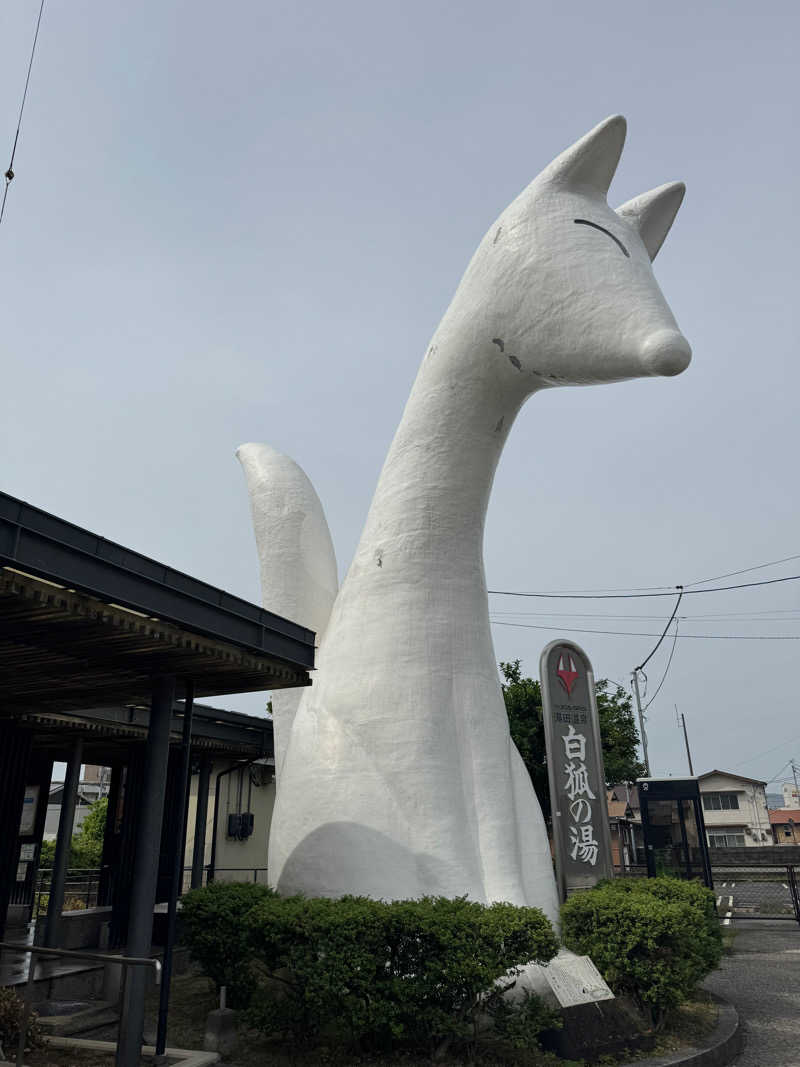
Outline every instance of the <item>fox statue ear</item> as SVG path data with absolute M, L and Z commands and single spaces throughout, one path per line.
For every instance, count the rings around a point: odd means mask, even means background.
M 540 176 L 547 181 L 592 193 L 606 195 L 620 159 L 626 135 L 626 120 L 622 115 L 616 115 L 606 119 L 552 161 Z
M 638 231 L 651 260 L 654 260 L 669 231 L 682 202 L 685 192 L 685 185 L 681 182 L 671 182 L 663 185 L 632 199 L 617 209 L 617 214 L 634 226 Z

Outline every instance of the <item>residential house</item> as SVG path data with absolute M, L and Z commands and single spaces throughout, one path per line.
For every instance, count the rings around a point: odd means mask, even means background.
M 794 807 L 769 811 L 769 816 L 774 844 L 779 845 L 795 845 L 800 844 L 800 811 Z
M 110 768 L 84 764 L 76 798 L 73 833 L 77 833 L 92 803 L 108 794 L 108 783 L 110 776 Z M 49 790 L 47 810 L 42 840 L 51 841 L 56 839 L 60 817 L 64 783 L 63 781 L 52 781 Z
M 709 848 L 724 848 L 765 845 L 774 843 L 766 797 L 766 782 L 715 769 L 698 777 Z
M 623 783 L 607 788 L 607 800 L 613 864 L 618 870 L 625 870 L 645 863 L 643 835 L 637 789 L 635 785 Z

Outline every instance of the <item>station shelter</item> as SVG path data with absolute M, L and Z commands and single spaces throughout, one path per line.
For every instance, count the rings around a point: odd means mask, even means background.
M 63 910 L 65 881 L 81 764 L 94 764 L 112 768 L 98 904 L 108 909 L 107 945 L 131 957 L 150 955 L 157 902 L 166 902 L 183 873 L 188 785 L 193 769 L 197 776 L 191 885 L 201 884 L 205 862 L 206 807 L 211 776 L 257 763 L 268 765 L 274 753 L 271 721 L 194 703 L 196 698 L 309 685 L 314 663 L 315 633 L 299 625 L 0 492 L 0 938 L 30 918 L 53 763 L 67 764 L 46 920 L 34 935 L 53 948 L 68 938 L 68 917 Z M 117 1064 L 126 1067 L 138 1062 L 142 1040 L 145 974 L 132 966 L 126 982 Z

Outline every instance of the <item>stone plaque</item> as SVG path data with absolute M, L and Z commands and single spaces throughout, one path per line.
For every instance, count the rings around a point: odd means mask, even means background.
M 588 956 L 557 958 L 543 968 L 543 972 L 554 995 L 562 1008 L 572 1007 L 581 1004 L 614 999 L 614 995 L 591 960 Z
M 613 876 L 613 869 L 604 770 L 594 680 L 591 664 L 585 653 L 572 642 L 559 640 L 551 643 L 543 651 L 540 663 L 540 674 L 557 878 L 562 898 L 577 890 L 590 888 L 599 881 Z

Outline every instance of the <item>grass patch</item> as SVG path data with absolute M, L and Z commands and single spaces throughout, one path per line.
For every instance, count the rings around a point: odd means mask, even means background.
M 692 999 L 679 1006 L 669 1014 L 665 1029 L 658 1037 L 653 1054 L 663 1055 L 686 1047 L 699 1045 L 706 1041 L 718 1023 L 718 1005 L 706 991 L 699 990 Z

